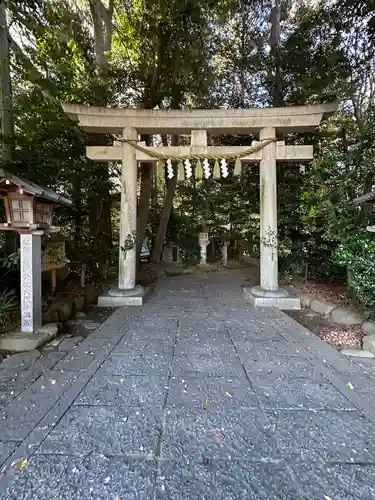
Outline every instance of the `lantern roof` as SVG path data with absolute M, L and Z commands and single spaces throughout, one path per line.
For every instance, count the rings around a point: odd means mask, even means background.
M 20 188 L 24 190 L 24 192 L 30 195 L 47 200 L 51 202 L 58 203 L 66 205 L 71 205 L 71 200 L 57 193 L 52 189 L 40 186 L 32 182 L 33 181 L 26 180 L 11 173 L 0 167 L 0 192 L 4 194 L 8 191 L 8 185 L 13 185 Z

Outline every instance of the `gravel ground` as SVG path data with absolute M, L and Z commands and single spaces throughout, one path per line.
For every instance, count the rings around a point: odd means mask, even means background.
M 351 326 L 345 327 L 329 321 L 323 318 L 319 315 L 305 308 L 300 311 L 284 311 L 290 316 L 304 326 L 315 333 L 323 340 L 337 349 L 350 348 L 361 349 L 363 333 L 359 326 Z

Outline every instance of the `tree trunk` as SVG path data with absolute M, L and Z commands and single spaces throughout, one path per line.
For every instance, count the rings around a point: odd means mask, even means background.
M 177 184 L 178 176 L 177 167 L 178 166 L 174 165 L 175 174 L 173 178 L 168 181 L 167 188 L 164 203 L 156 236 L 154 242 L 154 243 L 151 261 L 155 263 L 160 263 L 164 242 L 165 237 L 173 205 L 173 201 L 176 188 Z M 179 141 L 179 136 L 172 136 L 172 146 L 177 146 Z
M 71 198 L 74 209 L 74 242 L 79 243 L 82 237 L 83 219 L 84 212 L 83 214 L 82 191 L 82 184 L 81 179 L 83 178 L 79 175 L 77 175 L 73 183 L 73 189 Z
M 281 11 L 281 0 L 275 0 L 274 6 L 271 12 L 271 28 L 270 39 L 271 53 L 273 56 L 273 60 L 275 65 L 274 70 L 272 105 L 276 107 L 282 106 L 283 102 L 282 79 L 281 68 L 280 45 L 280 35 L 281 29 L 280 25 Z
M 12 95 L 12 90 L 10 70 L 9 36 L 7 24 L 5 3 L 4 0 L 0 0 L 0 114 L 1 122 L 2 144 L 2 155 L 4 160 L 11 163 L 13 156 L 14 134 L 14 121 Z
M 108 9 L 101 0 L 89 0 L 90 11 L 93 23 L 96 62 L 102 73 L 106 73 L 108 69 L 109 57 L 109 52 L 111 51 L 112 43 L 112 24 L 114 9 L 114 0 L 109 0 Z
M 152 182 L 151 201 L 151 207 L 155 210 L 157 209 L 158 203 L 158 194 L 157 175 L 157 167 L 156 164 L 154 169 L 153 167 L 152 174 Z
M 99 238 L 103 244 L 103 248 L 112 246 L 112 236 L 111 209 L 112 201 L 110 191 L 110 181 L 108 163 L 93 163 L 91 173 L 91 181 L 93 182 L 92 193 L 89 193 L 88 199 L 89 213 L 89 228 L 92 235 Z M 102 134 L 88 134 L 88 145 L 108 145 L 108 139 L 106 135 Z
M 3 160 L 8 163 L 12 162 L 14 149 L 14 117 L 13 110 L 12 87 L 10 68 L 9 33 L 8 30 L 5 4 L 5 0 L 0 0 L 0 111 L 1 133 L 1 147 Z M 5 238 L 5 249 L 8 254 L 17 251 L 17 240 L 15 232 L 6 231 Z
M 141 167 L 141 185 L 139 203 L 137 221 L 137 262 L 139 262 L 140 255 L 142 246 L 145 236 L 148 219 L 149 215 L 150 199 L 152 187 L 153 162 L 142 162 Z
M 166 232 L 168 225 L 173 203 L 174 196 L 177 183 L 177 174 L 168 183 L 168 185 L 163 208 L 161 215 L 157 233 L 155 238 L 153 250 L 152 255 L 152 261 L 155 263 L 160 263 L 164 242 Z

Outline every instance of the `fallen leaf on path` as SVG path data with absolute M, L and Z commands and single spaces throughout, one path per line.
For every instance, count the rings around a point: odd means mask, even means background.
M 27 465 L 28 461 L 27 459 L 21 459 L 18 463 L 19 469 L 21 470 Z

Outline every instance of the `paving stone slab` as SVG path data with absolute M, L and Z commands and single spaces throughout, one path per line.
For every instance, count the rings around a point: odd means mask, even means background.
M 104 371 L 99 370 L 76 400 L 76 404 L 85 405 L 100 405 L 130 407 L 155 408 L 162 408 L 165 402 L 167 377 L 134 376 L 128 375 L 106 375 Z
M 373 406 L 375 411 L 375 379 L 364 376 L 358 376 L 354 377 L 346 377 L 348 378 L 344 381 L 349 384 L 353 387 L 353 391 L 363 397 L 369 404 Z
M 95 355 L 97 352 L 102 350 L 103 348 L 108 349 L 115 347 L 115 343 L 111 339 L 107 338 L 94 338 L 93 339 L 91 335 L 85 339 L 82 343 L 77 346 L 72 354 L 80 356 L 80 355 L 87 354 Z
M 15 399 L 0 410 L 1 439 L 6 440 L 21 440 L 25 438 L 38 423 L 41 419 L 76 379 L 75 374 L 67 372 L 61 373 L 51 371 L 41 376 Z
M 100 327 L 91 333 L 90 334 L 90 338 L 94 338 L 103 337 L 110 338 L 114 337 L 116 333 L 121 329 L 123 329 L 125 334 L 127 329 L 131 322 L 132 317 L 130 309 L 126 308 L 121 308 L 116 311 L 103 322 Z
M 343 355 L 353 357 L 362 358 L 373 359 L 375 358 L 375 354 L 374 353 L 364 349 L 342 349 L 341 352 Z
M 25 352 L 21 353 L 13 354 L 7 357 L 0 365 L 0 370 L 12 370 L 16 371 L 29 369 L 42 354 L 37 350 L 34 351 Z
M 178 462 L 162 462 L 160 473 L 156 486 L 156 500 L 180 500 L 213 499 L 217 500 L 282 499 L 302 498 L 302 492 L 286 469 L 285 464 L 251 463 L 252 462 L 240 461 L 211 461 L 206 464 L 200 463 Z
M 226 349 L 222 347 L 210 346 L 189 346 L 189 349 L 183 350 L 176 348 L 172 370 L 172 375 L 185 376 L 224 376 L 241 377 L 244 373 L 241 363 L 234 350 L 226 352 Z
M 145 346 L 141 344 L 128 349 L 124 349 L 116 348 L 106 361 L 102 365 L 104 372 L 122 375 L 126 374 L 131 375 L 136 375 L 159 374 L 163 375 L 167 374 L 171 364 L 173 355 L 173 346 L 154 344 Z
M 15 441 L 0 441 L 0 468 L 2 465 L 16 448 L 19 444 L 19 442 Z M 0 482 L 0 488 L 1 486 L 1 480 Z
M 226 323 L 226 325 L 231 338 L 232 338 L 233 342 L 244 342 L 248 341 L 255 342 L 283 341 L 283 337 L 270 326 L 260 325 L 256 323 L 249 324 L 238 326 L 231 325 Z
M 158 318 L 160 317 L 150 318 L 148 314 L 146 317 L 139 317 L 132 321 L 131 328 L 129 331 L 129 335 L 136 331 L 138 335 L 144 335 L 143 339 L 144 338 L 155 338 L 155 333 L 159 333 L 165 331 L 174 331 L 177 327 L 177 321 L 173 318 L 165 317 Z
M 55 365 L 54 370 L 57 371 L 62 371 L 79 372 L 86 369 L 95 357 L 95 350 L 78 351 L 77 349 L 72 352 L 67 354 L 62 360 Z
M 327 460 L 345 462 L 372 462 L 375 455 L 375 431 L 372 423 L 356 411 L 306 411 L 274 410 L 272 414 L 267 412 L 275 431 L 279 448 L 283 458 L 292 460 L 298 458 L 302 460 L 311 461 L 322 459 Z
M 53 352 L 41 350 L 42 354 L 40 358 L 34 363 L 31 370 L 28 371 L 33 371 L 42 373 L 48 370 L 52 370 L 57 364 L 60 361 L 65 357 L 66 353 L 65 352 L 51 351 Z
M 269 375 L 253 376 L 249 379 L 259 399 L 261 406 L 265 408 L 279 408 L 302 409 L 318 410 L 327 409 L 355 409 L 352 403 L 344 396 L 331 384 L 327 381 L 302 378 L 281 378 Z
M 372 500 L 375 496 L 375 464 L 347 464 L 349 463 L 338 464 L 322 462 L 301 462 L 297 463 L 288 463 L 298 484 L 307 498 L 315 499 L 329 499 Z
M 88 453 L 110 455 L 119 455 L 136 458 L 143 458 L 152 457 L 156 448 L 161 426 L 161 414 L 154 411 L 132 408 L 89 406 L 72 406 L 38 449 L 38 453 L 78 455 L 82 456 Z
M 77 499 L 88 500 L 148 500 L 153 499 L 155 478 L 155 465 L 151 462 L 128 462 L 118 457 L 91 456 L 86 458 L 81 458 L 65 456 L 56 456 L 34 455 L 23 469 L 15 472 L 14 476 L 5 491 L 0 491 L 0 499 L 34 500 L 48 499 L 59 500 Z
M 84 340 L 84 337 L 72 336 L 74 337 L 65 338 L 58 346 L 58 350 L 62 352 L 69 352 L 72 350 L 79 344 Z
M 207 354 L 213 357 L 218 356 L 226 357 L 234 362 L 239 362 L 236 350 L 232 343 L 228 343 L 228 345 L 224 343 L 213 345 L 209 342 L 201 343 L 190 343 L 180 342 L 178 338 L 175 349 L 175 357 L 190 355 L 188 356 L 198 356 L 202 355 Z
M 19 395 L 22 390 L 21 387 L 20 389 L 14 390 L 15 389 L 5 390 L 1 390 L 0 393 L 0 407 L 2 407 L 9 403 L 10 401 Z M 14 394 L 9 394 L 12 393 Z
M 188 346 L 206 346 L 221 347 L 229 350 L 233 350 L 232 342 L 225 329 L 219 330 L 199 330 L 195 329 L 188 332 L 187 331 L 179 332 L 177 339 L 182 348 L 186 348 Z
M 42 372 L 39 370 L 33 370 L 27 370 L 12 374 L 8 370 L 0 374 L 0 406 L 5 406 L 16 398 L 28 387 L 35 382 Z
M 167 402 L 167 407 L 179 407 L 184 406 L 211 411 L 239 408 L 257 408 L 259 405 L 256 395 L 245 376 L 241 378 L 218 377 L 196 378 L 171 377 L 169 384 L 169 388 Z
M 260 356 L 269 356 L 273 354 L 288 356 L 305 356 L 305 351 L 299 344 L 288 342 L 284 340 L 276 341 L 270 339 L 267 343 L 260 341 L 238 341 L 233 339 L 237 352 L 242 359 L 247 359 L 251 356 L 257 358 Z
M 176 330 L 169 330 L 153 331 L 151 335 L 141 330 L 133 330 L 129 331 L 125 337 L 121 341 L 118 345 L 118 349 L 129 349 L 138 345 L 145 341 L 156 344 L 156 342 L 161 345 L 169 346 L 173 346 L 175 342 L 176 336 Z
M 32 383 L 40 376 L 41 372 L 40 370 L 36 370 L 26 370 L 17 372 L 9 370 L 4 371 L 0 371 L 0 389 L 7 392 L 10 391 L 15 391 L 22 390 L 26 387 Z
M 298 377 L 321 376 L 321 373 L 313 366 L 309 360 L 299 356 L 284 356 L 273 353 L 266 353 L 258 356 L 250 356 L 241 355 L 241 360 L 250 378 L 251 378 L 252 374 L 274 374 L 280 377 L 282 376 L 289 377 Z
M 214 459 L 242 459 L 250 461 L 257 461 L 273 459 L 277 459 L 279 456 L 273 436 L 273 429 L 260 410 L 256 409 L 245 409 L 230 411 L 208 411 L 191 408 L 184 407 L 167 410 L 161 450 L 162 459 L 184 460 L 188 457 L 193 460 Z

